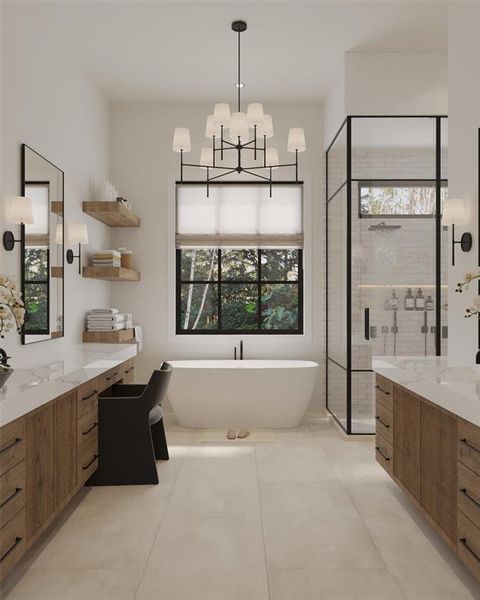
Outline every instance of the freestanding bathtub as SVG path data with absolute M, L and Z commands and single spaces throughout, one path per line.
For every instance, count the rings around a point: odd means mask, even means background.
M 310 361 L 284 360 L 183 360 L 170 362 L 173 368 L 168 397 L 177 418 L 182 426 L 196 428 L 223 428 L 238 427 L 259 428 L 288 428 L 297 426 L 305 413 L 312 395 L 318 370 L 318 364 Z

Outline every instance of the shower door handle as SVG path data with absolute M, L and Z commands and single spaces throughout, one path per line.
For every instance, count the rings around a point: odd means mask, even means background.
M 370 339 L 370 310 L 368 307 L 364 309 L 364 336 L 365 340 L 369 341 Z

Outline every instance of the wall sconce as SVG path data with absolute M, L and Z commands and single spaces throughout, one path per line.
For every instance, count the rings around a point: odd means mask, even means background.
M 17 196 L 11 198 L 8 204 L 5 217 L 7 222 L 23 225 L 29 224 L 33 224 L 33 204 L 32 199 L 21 196 Z M 6 251 L 12 251 L 16 243 L 21 242 L 21 239 L 15 239 L 13 232 L 9 230 L 4 232 L 3 237 L 3 245 Z
M 88 244 L 88 233 L 86 225 L 82 224 L 71 224 L 69 230 L 69 241 L 74 244 L 77 243 L 79 247 L 78 255 L 74 255 L 73 249 L 68 249 L 66 253 L 66 259 L 68 264 L 72 264 L 75 258 L 79 258 L 79 274 L 81 274 L 81 246 Z
M 455 240 L 455 224 L 462 223 L 468 223 L 468 213 L 465 200 L 461 199 L 455 199 L 449 198 L 445 205 L 442 217 L 443 224 L 447 225 L 451 225 L 452 237 L 452 266 L 455 266 L 455 246 L 459 244 L 463 252 L 467 252 L 471 251 L 473 240 L 471 232 L 464 232 L 459 240 Z

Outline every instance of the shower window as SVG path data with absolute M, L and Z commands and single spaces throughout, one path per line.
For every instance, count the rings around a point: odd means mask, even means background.
M 394 217 L 419 216 L 434 217 L 436 210 L 436 185 L 435 181 L 430 182 L 402 181 L 358 181 L 359 217 Z M 446 182 L 442 182 L 441 193 L 442 208 L 446 200 L 448 191 L 446 186 Z
M 303 273 L 301 249 L 205 248 L 177 248 L 177 333 L 186 334 L 301 334 L 303 330 Z

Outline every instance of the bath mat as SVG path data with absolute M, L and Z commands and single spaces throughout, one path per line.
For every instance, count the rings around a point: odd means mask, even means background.
M 200 443 L 224 443 L 229 444 L 252 443 L 269 443 L 275 441 L 274 432 L 270 430 L 257 430 L 251 431 L 250 435 L 243 439 L 239 439 L 229 440 L 226 438 L 227 430 L 205 429 L 200 437 Z

